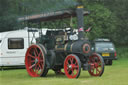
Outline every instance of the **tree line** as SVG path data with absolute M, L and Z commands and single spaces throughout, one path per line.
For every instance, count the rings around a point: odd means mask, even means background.
M 127 17 L 128 11 L 128 4 L 127 6 L 128 0 L 83 0 L 85 9 L 86 10 L 90 11 L 90 13 L 89 15 L 84 17 L 85 27 L 86 30 L 89 26 L 90 27 L 92 28 L 91 32 L 85 34 L 92 40 L 96 38 L 109 38 L 114 42 L 117 44 L 122 45 L 128 45 L 128 35 L 127 37 L 128 31 L 128 15 Z M 42 2 L 45 0 L 0 0 L 0 32 L 8 31 L 18 29 L 20 29 L 24 27 L 20 24 L 22 23 L 17 22 L 17 18 L 20 16 L 28 15 L 32 13 L 40 13 L 42 9 L 43 11 L 44 9 L 42 6 L 46 5 Z M 74 17 L 73 22 L 73 27 L 76 28 L 76 20 Z M 67 22 L 70 20 L 65 20 L 61 22 Z M 53 1 L 54 3 L 54 0 L 50 0 Z M 41 24 L 44 25 L 44 24 L 45 23 Z M 50 23 L 52 23 L 51 21 Z M 46 23 L 45 25 L 47 25 Z M 53 24 L 52 26 L 54 26 Z M 58 1 L 59 3 L 59 0 Z

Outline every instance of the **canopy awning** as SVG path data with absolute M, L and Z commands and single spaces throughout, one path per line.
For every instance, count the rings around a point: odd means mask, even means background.
M 59 19 L 70 18 L 71 16 L 74 17 L 76 16 L 76 12 L 72 10 L 64 10 L 62 11 L 58 11 L 49 13 L 45 13 L 30 15 L 18 18 L 18 21 L 23 22 L 21 21 L 25 21 L 35 23 L 46 21 L 58 20 Z M 84 15 L 88 15 L 90 13 L 88 11 L 84 11 Z

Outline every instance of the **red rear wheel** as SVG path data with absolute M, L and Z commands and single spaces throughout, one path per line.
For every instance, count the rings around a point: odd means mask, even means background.
M 25 60 L 25 64 L 28 74 L 33 77 L 37 77 L 41 76 L 45 73 L 47 72 L 46 67 L 45 61 L 45 57 L 44 48 L 41 47 L 43 46 L 37 45 L 33 45 L 35 44 L 31 45 L 28 49 L 26 53 Z
M 76 55 L 72 54 L 71 54 L 67 56 L 64 62 L 64 67 L 65 75 L 69 78 L 78 78 L 80 74 L 81 68 L 81 63 L 79 59 Z
M 89 75 L 96 76 L 101 76 L 103 74 L 104 70 L 104 62 L 102 56 L 101 56 L 98 54 L 94 53 L 93 55 L 89 57 L 89 62 L 88 62 L 90 66 L 90 69 L 87 71 L 91 74 Z

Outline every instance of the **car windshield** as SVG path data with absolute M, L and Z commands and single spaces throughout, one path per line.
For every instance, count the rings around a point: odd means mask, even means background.
M 96 51 L 115 51 L 114 46 L 111 42 L 98 42 L 94 45 L 96 45 Z

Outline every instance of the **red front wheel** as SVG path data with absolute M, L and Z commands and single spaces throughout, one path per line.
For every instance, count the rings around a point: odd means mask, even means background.
M 79 59 L 76 55 L 72 54 L 71 54 L 67 56 L 64 62 L 64 67 L 65 75 L 69 78 L 78 78 L 80 74 L 81 70 L 81 63 Z
M 95 54 L 92 54 L 89 58 L 88 64 L 90 65 L 90 69 L 88 71 L 90 75 L 95 76 L 101 76 L 103 74 L 104 70 L 104 61 L 102 57 L 103 56 L 98 55 L 100 54 L 93 53 Z
M 34 45 L 31 45 L 28 49 L 26 53 L 25 60 L 25 64 L 28 74 L 33 77 L 45 76 L 46 75 L 48 70 L 46 68 L 45 54 L 45 50 L 46 51 L 42 45 L 38 45 L 32 44 Z

